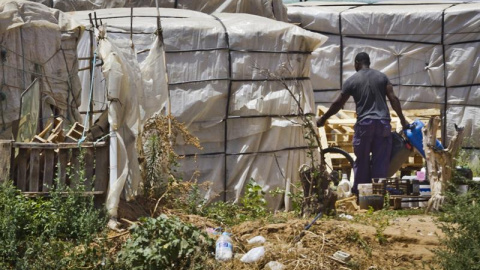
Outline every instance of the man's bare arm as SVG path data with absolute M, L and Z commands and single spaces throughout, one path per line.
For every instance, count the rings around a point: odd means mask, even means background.
M 317 127 L 325 126 L 324 125 L 327 119 L 338 112 L 344 105 L 350 96 L 346 94 L 341 93 L 341 95 L 335 99 L 331 106 L 330 107 L 325 114 L 321 116 L 319 120 L 317 122 Z
M 389 100 L 392 108 L 397 114 L 400 119 L 401 123 L 403 128 L 405 128 L 409 125 L 408 124 L 403 114 L 401 107 L 400 102 L 398 98 L 395 94 L 393 90 L 393 86 L 390 84 L 387 85 L 386 93 Z

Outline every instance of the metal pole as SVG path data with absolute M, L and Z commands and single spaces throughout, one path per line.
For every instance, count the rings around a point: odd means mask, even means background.
M 94 36 L 93 35 L 93 29 L 89 32 L 90 40 L 90 59 L 89 63 L 90 79 L 90 88 L 92 93 L 91 94 L 93 97 L 93 90 L 92 86 L 93 82 L 93 75 L 95 62 L 94 64 L 93 60 L 94 56 L 93 49 L 94 46 L 93 41 Z M 84 127 L 86 128 L 90 128 L 93 124 L 93 102 L 90 102 L 89 107 L 89 127 Z M 92 19 L 91 13 L 89 13 L 89 17 L 92 27 L 94 27 L 94 25 Z
M 130 28 L 130 36 L 131 44 L 132 42 L 131 48 L 134 49 L 133 36 L 133 7 L 131 7 L 131 13 Z
M 168 73 L 167 71 L 166 56 L 164 48 L 162 51 L 164 64 L 165 72 L 165 79 L 167 86 L 167 91 L 168 121 L 168 131 L 169 139 L 172 140 L 171 114 L 171 101 L 169 89 L 168 84 Z M 159 41 L 159 45 L 163 46 L 164 44 L 163 35 L 163 31 L 161 26 L 160 13 L 159 9 L 158 0 L 156 0 L 157 18 L 157 33 Z

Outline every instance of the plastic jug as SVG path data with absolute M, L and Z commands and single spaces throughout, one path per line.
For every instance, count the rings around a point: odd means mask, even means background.
M 215 255 L 215 259 L 218 261 L 226 261 L 232 259 L 233 255 L 233 247 L 231 237 L 230 239 L 230 234 L 226 232 L 223 232 L 221 236 L 217 239 L 216 244 Z
M 409 141 L 418 151 L 425 159 L 425 153 L 423 147 L 423 137 L 422 128 L 424 127 L 424 123 L 417 119 L 411 124 L 411 128 L 405 130 L 405 134 L 407 137 Z M 440 141 L 438 139 L 436 142 L 436 147 L 439 149 L 444 149 L 444 148 Z
M 342 177 L 341 181 L 339 183 L 337 188 L 337 192 L 339 199 L 343 198 L 347 198 L 351 196 L 351 186 L 350 182 L 347 177 L 347 174 L 343 174 Z

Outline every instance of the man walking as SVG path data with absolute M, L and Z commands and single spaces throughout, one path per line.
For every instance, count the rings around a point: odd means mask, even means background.
M 344 84 L 340 95 L 332 104 L 326 113 L 317 120 L 317 127 L 323 126 L 328 118 L 337 113 L 343 106 L 350 96 L 353 96 L 356 105 L 357 121 L 354 128 L 354 132 L 353 145 L 356 158 L 354 165 L 354 185 L 352 191 L 358 195 L 358 184 L 367 183 L 371 183 L 371 178 L 386 178 L 390 160 L 392 140 L 391 134 L 390 115 L 386 100 L 386 96 L 389 99 L 391 106 L 400 119 L 401 123 L 404 128 L 408 125 L 402 112 L 399 100 L 394 93 L 392 84 L 384 73 L 370 68 L 370 59 L 368 53 L 363 52 L 356 54 L 355 61 L 355 67 L 356 73 L 346 80 Z

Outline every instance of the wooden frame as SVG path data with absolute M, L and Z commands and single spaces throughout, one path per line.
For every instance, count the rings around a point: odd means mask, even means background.
M 54 179 L 58 178 L 59 182 L 67 186 L 72 187 L 76 183 L 80 176 L 80 172 L 84 172 L 82 178 L 86 180 L 82 182 L 85 186 L 85 192 L 92 193 L 97 195 L 106 193 L 108 186 L 109 162 L 109 148 L 107 143 L 103 142 L 95 144 L 88 142 L 82 144 L 80 149 L 77 143 L 24 143 L 8 141 L 0 141 L 0 163 L 4 169 L 0 171 L 0 182 L 8 179 L 13 180 L 16 186 L 24 193 L 30 195 L 46 195 L 54 184 Z M 82 160 L 79 159 L 81 150 L 84 151 Z

